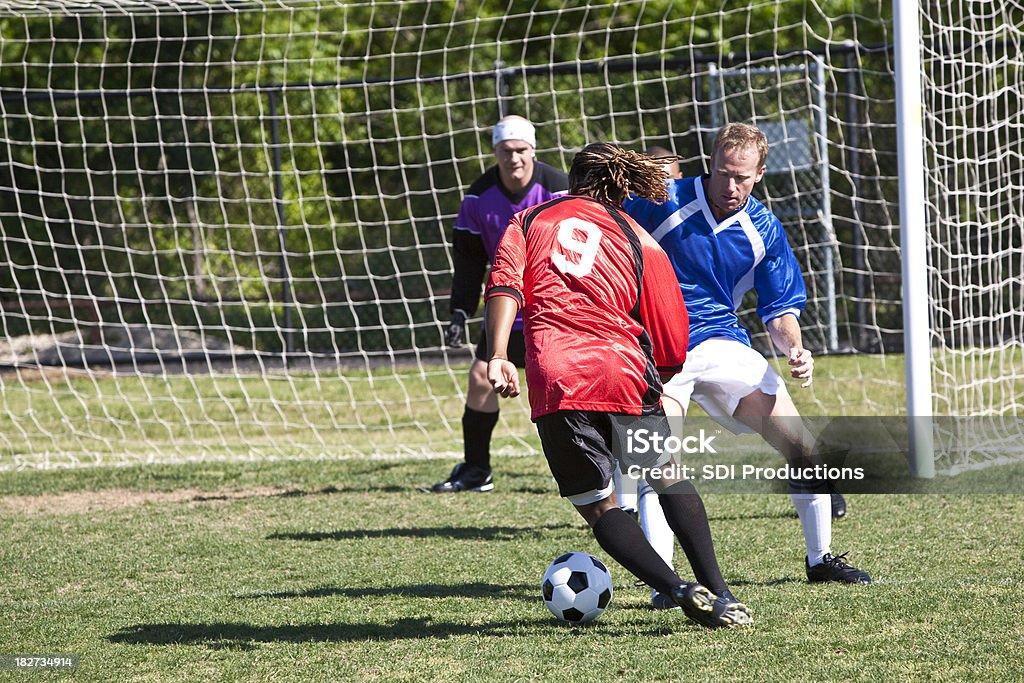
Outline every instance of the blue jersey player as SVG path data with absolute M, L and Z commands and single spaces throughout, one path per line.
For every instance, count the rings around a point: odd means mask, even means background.
M 780 222 L 751 192 L 764 175 L 768 144 L 763 132 L 747 124 L 728 124 L 720 130 L 713 145 L 708 175 L 671 180 L 668 200 L 660 205 L 643 199 L 629 200 L 623 208 L 660 243 L 672 262 L 689 314 L 689 351 L 682 371 L 665 384 L 665 395 L 677 402 L 684 413 L 691 397 L 711 416 L 758 432 L 792 464 L 812 462 L 814 439 L 799 421 L 799 415 L 784 381 L 760 354 L 751 348 L 749 333 L 740 323 L 736 312 L 745 294 L 753 288 L 758 297 L 757 312 L 765 324 L 775 346 L 787 359 L 792 377 L 808 388 L 813 380 L 814 358 L 802 343 L 799 316 L 807 298 L 801 272 Z M 871 583 L 869 575 L 831 554 L 832 501 L 827 482 L 791 481 L 791 497 L 800 519 L 807 552 L 805 567 L 809 582 Z
M 534 126 L 522 116 L 510 115 L 500 119 L 492 131 L 492 144 L 496 163 L 471 185 L 463 198 L 453 231 L 453 253 L 454 267 L 450 305 L 452 318 L 445 335 L 445 343 L 454 349 L 462 345 L 466 321 L 477 310 L 486 274 L 510 219 L 518 212 L 565 194 L 568 188 L 568 178 L 565 173 L 535 159 L 536 133 Z M 485 492 L 493 489 L 490 455 L 490 440 L 499 415 L 498 401 L 487 379 L 487 361 L 490 357 L 485 331 L 481 329 L 469 375 L 469 384 L 462 422 L 465 460 L 457 464 L 447 479 L 429 489 L 436 493 Z M 509 342 L 509 359 L 520 368 L 525 366 L 525 351 L 521 318 L 517 318 Z

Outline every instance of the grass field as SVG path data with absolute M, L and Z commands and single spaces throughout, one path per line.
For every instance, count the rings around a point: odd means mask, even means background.
M 679 614 L 650 611 L 647 591 L 605 554 L 555 488 L 541 456 L 497 457 L 495 493 L 437 497 L 416 490 L 446 475 L 454 460 L 430 454 L 459 452 L 458 430 L 464 369 L 348 372 L 337 377 L 93 377 L 80 374 L 8 375 L 0 383 L 4 410 L 0 416 L 0 611 L 0 655 L 65 653 L 81 658 L 72 679 L 90 681 L 226 681 L 825 680 L 1024 680 L 1017 651 L 1024 638 L 1019 519 L 1024 515 L 1024 495 L 850 495 L 850 517 L 836 523 L 833 549 L 876 576 L 868 587 L 809 586 L 804 579 L 800 526 L 785 495 L 709 493 L 706 500 L 725 577 L 755 612 L 755 627 L 723 632 L 702 631 Z M 901 358 L 837 357 L 822 360 L 814 390 L 794 392 L 806 415 L 899 415 Z M 568 550 L 586 550 L 609 562 L 617 590 L 610 609 L 590 626 L 574 628 L 556 624 L 541 602 L 539 581 L 550 560 Z M 493 446 L 503 452 L 537 453 L 536 435 L 521 406 L 506 406 Z M 41 471 L 21 468 L 33 452 L 72 452 L 93 449 L 82 461 L 118 465 Z M 974 472 L 970 490 L 1017 490 L 1024 477 L 1021 466 Z M 137 453 L 183 463 L 133 465 Z M 0 680 L 26 680 L 39 674 L 0 670 Z M 347 459 L 316 459 L 318 450 L 334 450 Z
M 540 457 L 508 457 L 498 461 L 495 493 L 436 497 L 416 491 L 448 470 L 451 460 L 223 463 L 0 473 L 0 566 L 2 573 L 0 654 L 68 653 L 80 656 L 80 666 L 68 679 L 91 681 L 409 681 L 894 680 L 1022 680 L 1022 577 L 1018 559 L 1024 496 L 851 495 L 849 518 L 836 523 L 834 548 L 873 573 L 878 581 L 867 587 L 811 586 L 804 581 L 799 526 L 785 495 L 714 494 L 706 500 L 725 576 L 756 614 L 754 628 L 710 632 L 689 624 L 681 614 L 648 610 L 647 595 L 617 563 L 609 562 L 617 590 L 609 610 L 589 627 L 568 627 L 555 623 L 541 602 L 538 583 L 548 561 L 566 550 L 583 550 L 607 559 L 568 504 L 559 499 Z M 34 680 L 39 673 L 5 671 L 2 680 Z
M 202 458 L 234 460 L 380 454 L 437 454 L 461 452 L 460 425 L 469 359 L 463 365 L 331 370 L 316 374 L 232 374 L 230 365 L 219 375 L 120 375 L 56 369 L 19 369 L 0 372 L 0 470 L 23 467 L 187 461 Z M 794 397 L 807 415 L 898 415 L 903 405 L 903 364 L 901 356 L 833 356 L 821 361 L 813 389 L 794 391 Z M 525 399 L 504 405 L 493 448 L 508 452 L 538 452 L 535 429 L 529 420 Z

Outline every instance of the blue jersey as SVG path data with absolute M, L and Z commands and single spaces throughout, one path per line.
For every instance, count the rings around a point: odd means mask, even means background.
M 704 194 L 703 177 L 690 177 L 669 182 L 669 199 L 660 205 L 635 197 L 626 201 L 623 208 L 659 242 L 671 260 L 685 300 L 690 322 L 689 349 L 712 337 L 728 337 L 750 345 L 750 333 L 741 326 L 736 312 L 747 292 L 753 288 L 758 296 L 757 314 L 766 322 L 788 313 L 798 316 L 806 301 L 806 290 L 800 269 L 780 221 L 760 202 L 751 195 L 742 209 L 720 222 L 716 220 Z

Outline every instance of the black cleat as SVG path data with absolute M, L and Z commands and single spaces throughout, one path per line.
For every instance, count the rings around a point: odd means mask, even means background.
M 661 610 L 678 609 L 679 605 L 673 600 L 671 595 L 659 592 L 655 590 L 656 591 L 652 591 L 651 600 L 651 607 L 655 610 Z
M 672 590 L 672 599 L 684 612 L 688 618 L 700 625 L 710 628 L 722 628 L 753 624 L 751 611 L 743 604 L 735 600 L 727 590 L 718 597 L 700 583 L 687 583 L 679 586 Z
M 836 556 L 826 553 L 822 563 L 811 567 L 805 557 L 806 574 L 809 582 L 814 583 L 833 582 L 851 584 L 870 584 L 872 580 L 869 574 L 848 564 L 844 561 L 846 553 Z
M 491 491 L 494 487 L 491 471 L 492 470 L 470 465 L 464 462 L 456 465 L 447 479 L 434 485 L 430 490 L 434 493 L 456 493 L 465 491 L 486 492 Z
M 720 621 L 727 627 L 733 627 L 753 624 L 752 612 L 747 606 L 735 598 L 727 588 L 717 594 L 714 606 L 714 611 Z
M 837 519 L 845 517 L 847 513 L 847 508 L 845 499 L 840 493 L 830 493 L 831 499 L 831 514 L 832 518 Z

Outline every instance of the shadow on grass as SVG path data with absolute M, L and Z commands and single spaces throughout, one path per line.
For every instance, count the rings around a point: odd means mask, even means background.
M 392 587 L 345 587 L 325 586 L 299 591 L 286 591 L 248 594 L 235 596 L 240 599 L 282 599 L 332 597 L 346 597 L 353 598 L 370 597 L 461 598 L 488 598 L 511 599 L 535 602 L 539 600 L 540 590 L 539 585 L 502 585 L 476 582 L 465 584 L 423 584 Z
M 768 511 L 734 515 L 728 514 L 708 514 L 708 518 L 710 522 L 721 521 L 732 521 L 780 519 L 799 519 L 794 509 L 782 511 Z
M 404 618 L 390 623 L 353 623 L 268 625 L 226 622 L 192 624 L 184 623 L 159 623 L 130 625 L 107 637 L 108 642 L 137 645 L 204 645 L 215 648 L 252 649 L 259 643 L 345 642 L 444 639 L 461 636 L 510 637 L 529 638 L 539 634 L 552 633 L 552 629 L 595 630 L 603 637 L 647 635 L 664 637 L 676 628 L 691 628 L 684 619 L 665 627 L 638 632 L 634 630 L 605 626 L 599 621 L 580 626 L 568 626 L 547 618 L 474 624 L 432 620 L 428 618 Z
M 735 580 L 729 581 L 730 587 L 743 586 L 759 586 L 763 587 L 783 585 L 792 583 L 803 584 L 809 583 L 804 578 L 784 577 L 770 580 Z
M 526 527 L 495 526 L 485 527 L 427 527 L 343 530 L 318 532 L 286 532 L 274 533 L 267 536 L 268 540 L 325 541 L 336 540 L 360 540 L 372 538 L 444 538 L 462 540 L 512 540 L 523 537 L 542 537 L 545 531 L 572 528 L 572 524 L 563 523 Z
M 557 489 L 553 485 L 550 487 L 532 486 L 525 483 L 521 484 L 502 487 L 502 492 L 517 494 L 533 495 L 558 497 Z
M 244 495 L 216 494 L 218 493 L 196 495 L 188 500 L 192 502 L 223 501 L 238 501 L 262 498 L 299 498 L 315 496 L 373 492 L 378 493 L 399 493 L 408 491 L 410 487 L 395 485 L 375 485 L 339 487 L 332 485 L 316 489 L 307 490 L 299 489 L 292 489 L 270 493 L 255 493 Z

